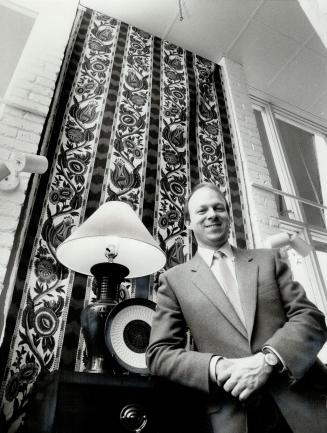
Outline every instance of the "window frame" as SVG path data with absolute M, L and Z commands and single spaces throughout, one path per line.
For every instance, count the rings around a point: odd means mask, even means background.
M 256 97 L 251 97 L 252 108 L 261 112 L 263 122 L 275 165 L 281 187 L 281 191 L 268 187 L 262 186 L 258 184 L 253 184 L 256 188 L 272 191 L 275 195 L 279 195 L 284 198 L 286 206 L 292 213 L 292 219 L 281 216 L 278 217 L 279 227 L 281 230 L 290 234 L 297 234 L 309 244 L 313 246 L 315 242 L 319 243 L 327 248 L 327 229 L 315 226 L 308 223 L 303 207 L 303 203 L 313 206 L 314 205 L 327 213 L 327 206 L 319 203 L 312 199 L 312 205 L 305 199 L 302 201 L 289 165 L 288 158 L 284 150 L 282 141 L 276 119 L 279 119 L 316 136 L 322 136 L 325 140 L 327 146 L 327 126 L 315 122 L 276 106 Z M 325 281 L 322 273 L 316 251 L 314 250 L 307 256 L 300 259 L 305 267 L 311 287 L 307 288 L 309 297 L 327 314 L 327 281 Z
M 293 214 L 294 220 L 305 222 L 310 225 L 307 221 L 303 206 L 306 200 L 299 200 L 300 196 L 297 186 L 288 162 L 288 157 L 284 149 L 276 118 L 293 126 L 303 130 L 315 136 L 320 136 L 325 140 L 327 146 L 327 126 L 317 124 L 310 121 L 305 122 L 305 119 L 285 110 L 281 111 L 274 105 L 256 98 L 251 97 L 253 109 L 261 112 L 262 118 L 265 128 L 268 141 L 270 146 L 281 188 L 281 192 L 285 192 L 294 197 L 283 196 L 288 211 Z M 311 200 L 316 203 L 318 208 L 323 209 L 327 207 L 322 205 L 314 200 Z

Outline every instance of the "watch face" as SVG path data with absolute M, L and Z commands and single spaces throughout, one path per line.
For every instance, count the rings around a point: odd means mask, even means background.
M 265 360 L 267 364 L 273 366 L 277 365 L 278 361 L 277 357 L 275 357 L 277 356 L 271 353 L 266 353 L 265 356 Z

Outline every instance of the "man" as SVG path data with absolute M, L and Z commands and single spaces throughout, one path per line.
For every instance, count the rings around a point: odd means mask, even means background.
M 202 183 L 194 189 L 186 205 L 186 224 L 192 229 L 198 245 L 198 251 L 192 260 L 169 270 L 162 275 L 158 292 L 157 309 L 153 320 L 149 347 L 147 353 L 147 361 L 150 372 L 155 374 L 208 393 L 207 411 L 213 431 L 221 433 L 291 433 L 327 433 L 326 384 L 327 371 L 316 355 L 326 340 L 327 335 L 324 316 L 307 298 L 300 284 L 292 281 L 290 269 L 281 259 L 277 250 L 260 249 L 254 250 L 241 250 L 231 247 L 228 242 L 230 223 L 229 209 L 224 196 L 214 184 Z M 196 351 L 186 351 L 185 346 L 185 334 L 189 328 L 196 347 Z

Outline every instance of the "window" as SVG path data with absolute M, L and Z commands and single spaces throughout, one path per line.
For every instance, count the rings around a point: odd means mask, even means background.
M 327 191 L 327 172 L 324 166 L 327 156 L 327 139 L 324 133 L 308 131 L 299 125 L 295 125 L 286 119 L 274 114 L 271 110 L 255 107 L 254 111 L 261 140 L 272 183 L 273 188 L 298 197 L 297 203 L 282 196 L 276 197 L 276 202 L 280 216 L 298 220 L 304 220 L 309 224 L 326 229 Z
M 322 143 L 322 137 L 306 131 L 296 126 L 290 124 L 278 118 L 276 120 L 285 152 L 287 157 L 288 164 L 294 180 L 296 190 L 298 195 L 309 200 L 313 200 L 319 204 L 327 204 L 323 202 L 322 185 L 325 176 L 324 172 L 319 164 L 320 153 L 326 151 L 326 142 Z M 304 203 L 303 208 L 304 216 L 309 224 L 315 225 L 326 229 L 326 226 L 323 209 L 311 206 Z M 319 142 L 321 146 L 317 145 L 320 138 Z
M 295 251 L 290 249 L 286 252 L 295 279 L 301 282 L 306 290 L 308 298 L 313 302 L 327 315 L 327 170 L 326 166 L 327 156 L 327 126 L 314 123 L 303 119 L 261 101 L 254 100 L 254 112 L 261 141 L 273 188 L 267 188 L 274 192 L 281 230 L 293 234 L 298 234 L 301 238 L 314 247 L 312 253 L 305 257 L 299 256 Z M 327 345 L 321 353 L 322 360 L 327 362 Z

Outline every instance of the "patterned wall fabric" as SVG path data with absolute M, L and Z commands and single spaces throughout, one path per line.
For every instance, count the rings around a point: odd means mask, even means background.
M 86 10 L 81 15 L 77 34 L 72 39 L 72 49 L 48 148 L 48 158 L 53 167 L 42 178 L 37 194 L 18 274 L 4 342 L 1 349 L 2 369 L 5 373 L 2 384 L 2 418 L 13 432 L 19 428 L 29 394 L 37 378 L 57 369 L 83 370 L 86 356 L 84 343 L 80 333 L 79 316 L 82 309 L 93 297 L 92 279 L 68 270 L 57 261 L 55 251 L 59 244 L 103 203 L 109 200 L 122 200 L 130 203 L 167 255 L 167 268 L 191 258 L 194 245 L 183 221 L 183 207 L 186 196 L 195 184 L 204 180 L 219 184 L 231 205 L 233 219 L 232 232 L 233 243 L 241 247 L 246 246 L 239 189 L 219 66 L 168 42 L 97 12 Z M 137 279 L 121 288 L 122 297 L 139 296 L 155 299 L 157 275 Z

